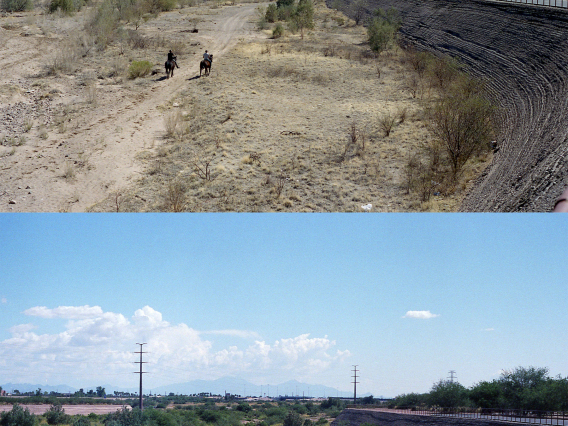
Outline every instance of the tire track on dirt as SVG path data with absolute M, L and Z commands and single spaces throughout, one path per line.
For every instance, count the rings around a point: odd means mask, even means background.
M 184 63 L 172 79 L 156 78 L 143 93 L 127 93 L 112 97 L 110 104 L 91 110 L 91 116 L 81 125 L 61 136 L 60 140 L 37 141 L 36 146 L 22 146 L 12 158 L 7 160 L 8 167 L 3 168 L 3 177 L 11 193 L 15 193 L 23 186 L 32 186 L 34 195 L 20 197 L 17 204 L 10 207 L 11 211 L 85 211 L 92 205 L 127 186 L 139 176 L 142 166 L 136 159 L 136 154 L 153 146 L 155 141 L 160 139 L 164 131 L 164 117 L 158 106 L 165 104 L 191 82 L 191 78 L 198 75 L 202 51 L 184 57 Z M 193 37 L 219 56 L 228 51 L 239 39 L 252 34 L 249 19 L 259 4 L 246 4 L 217 9 L 201 23 L 208 29 Z M 80 155 L 88 156 L 88 167 L 82 168 L 70 182 L 60 176 L 69 160 Z M 187 16 L 175 12 L 171 15 L 180 17 L 179 25 L 184 25 L 183 19 Z M 50 165 L 51 172 L 46 175 L 46 164 Z M 209 25 L 208 19 L 212 19 L 216 24 Z

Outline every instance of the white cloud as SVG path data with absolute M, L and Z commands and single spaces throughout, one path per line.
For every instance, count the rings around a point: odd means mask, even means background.
M 438 314 L 434 314 L 429 311 L 407 311 L 405 315 L 401 318 L 406 318 L 425 319 L 429 319 L 441 316 Z
M 229 329 L 225 330 L 218 330 L 204 331 L 200 333 L 203 334 L 222 335 L 238 337 L 245 339 L 260 339 L 260 335 L 256 332 L 247 330 L 240 330 Z
M 2 304 L 7 304 L 7 298 L 5 297 L 3 297 L 0 299 Z
M 61 306 L 53 309 L 49 309 L 44 306 L 35 307 L 25 310 L 24 314 L 31 316 L 37 316 L 43 318 L 82 319 L 85 318 L 95 318 L 99 316 L 103 313 L 102 309 L 98 306 L 91 307 L 87 305 L 83 306 Z
M 486 328 L 482 331 L 491 332 L 496 330 L 493 328 Z
M 157 385 L 196 379 L 213 379 L 228 375 L 236 375 L 254 380 L 258 374 L 284 373 L 283 380 L 321 373 L 344 361 L 351 353 L 347 350 L 335 350 L 336 342 L 326 337 L 312 337 L 308 334 L 276 340 L 272 343 L 260 340 L 257 332 L 231 329 L 202 332 L 183 324 L 174 325 L 164 320 L 162 314 L 149 306 L 136 310 L 130 319 L 120 313 L 104 312 L 100 306 L 62 306 L 52 309 L 42 306 L 26 309 L 25 314 L 46 319 L 66 319 L 64 326 L 57 333 L 39 334 L 34 324 L 22 324 L 10 328 L 11 337 L 0 343 L 0 370 L 4 380 L 15 382 L 38 380 L 82 386 L 98 383 L 114 383 L 131 386 L 136 383 L 136 377 L 133 373 L 139 347 L 135 344 L 145 342 L 144 369 L 150 373 L 147 379 Z M 213 344 L 204 335 L 222 335 L 231 338 L 255 339 L 253 343 L 242 347 L 232 344 L 218 350 L 213 350 Z

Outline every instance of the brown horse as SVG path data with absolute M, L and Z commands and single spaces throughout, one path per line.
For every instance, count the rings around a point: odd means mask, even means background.
M 210 58 L 210 60 L 202 60 L 200 63 L 200 76 L 201 78 L 202 71 L 205 70 L 205 74 L 203 75 L 208 76 L 210 73 L 211 66 L 212 64 L 213 56 L 211 53 Z
M 179 67 L 177 64 L 177 56 L 174 56 L 172 61 L 169 61 L 169 60 L 165 62 L 165 69 L 167 77 L 168 78 L 173 77 L 174 75 L 174 70 L 177 66 L 178 69 Z

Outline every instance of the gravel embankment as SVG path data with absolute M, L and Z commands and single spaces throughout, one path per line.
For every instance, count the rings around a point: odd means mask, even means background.
M 368 0 L 368 13 L 379 8 L 387 9 L 392 6 L 400 11 L 403 21 L 401 36 L 419 48 L 456 57 L 467 66 L 473 75 L 487 79 L 490 92 L 502 112 L 502 126 L 498 142 L 500 148 L 491 165 L 466 197 L 461 207 L 462 211 L 550 211 L 556 199 L 568 185 L 568 44 L 565 39 L 568 32 L 568 10 L 477 0 Z M 346 0 L 344 12 L 349 15 L 349 3 L 353 0 Z M 327 0 L 329 6 L 333 0 Z
M 363 409 L 345 409 L 331 424 L 331 426 L 340 426 L 344 425 L 353 426 L 359 426 L 366 424 L 381 426 L 504 426 L 501 422 L 486 420 L 478 420 L 448 417 L 444 418 L 440 417 L 413 415 L 390 413 L 388 412 Z

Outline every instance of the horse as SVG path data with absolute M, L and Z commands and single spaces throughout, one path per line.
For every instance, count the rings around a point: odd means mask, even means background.
M 210 60 L 202 60 L 200 63 L 200 76 L 201 78 L 202 71 L 205 70 L 205 76 L 208 76 L 211 68 L 213 57 L 212 53 L 210 56 Z
M 174 70 L 177 66 L 178 69 L 179 67 L 177 64 L 177 56 L 174 56 L 172 61 L 169 60 L 165 62 L 165 69 L 167 77 L 168 78 L 173 77 L 174 75 Z

